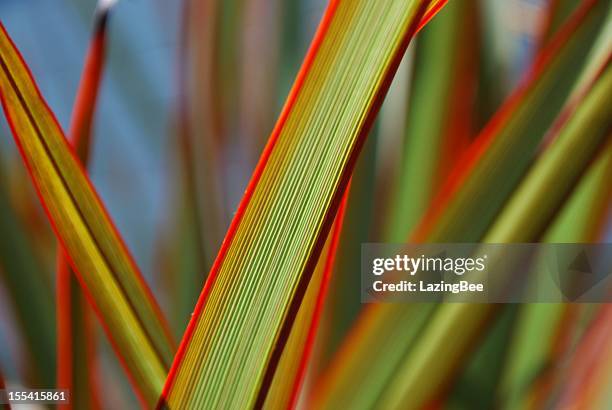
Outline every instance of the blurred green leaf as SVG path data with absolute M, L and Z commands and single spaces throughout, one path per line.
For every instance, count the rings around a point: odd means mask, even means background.
M 512 342 L 502 382 L 499 389 L 500 401 L 506 409 L 522 408 L 534 381 L 544 376 L 557 359 L 552 349 L 558 342 L 563 327 L 568 327 L 569 311 L 577 311 L 577 306 L 565 304 L 527 304 L 522 307 L 516 330 L 512 338 Z M 581 181 L 543 238 L 544 242 L 559 243 L 592 242 L 600 239 L 601 234 L 600 229 L 612 196 L 612 186 L 609 182 L 609 178 L 612 173 L 612 145 L 608 143 Z
M 336 349 L 355 319 L 362 306 L 360 298 L 360 282 L 355 280 L 355 274 L 360 268 L 360 260 L 354 256 L 361 252 L 361 244 L 369 241 L 369 237 L 373 222 L 373 205 L 371 199 L 371 193 L 374 188 L 374 178 L 376 151 L 376 146 L 378 135 L 377 125 L 375 124 L 358 160 L 353 175 L 345 219 L 345 223 L 338 247 L 337 264 L 330 286 L 330 293 L 326 303 L 326 326 L 325 339 L 322 343 L 322 351 L 317 365 L 324 366 L 331 359 Z
M 28 362 L 35 371 L 29 377 L 39 386 L 55 386 L 55 363 L 56 357 L 54 305 L 53 300 L 52 285 L 44 275 L 45 268 L 33 252 L 32 238 L 28 237 L 27 231 L 15 210 L 7 194 L 7 188 L 4 178 L 0 175 L 0 233 L 0 269 L 2 277 L 12 301 L 25 340 L 27 352 L 31 355 Z
M 58 371 L 57 387 L 71 390 L 71 408 L 99 408 L 96 385 L 96 334 L 94 326 L 93 311 L 87 301 L 78 282 L 76 274 L 71 270 L 60 246 L 57 253 L 56 288 L 57 317 Z M 94 19 L 94 28 L 74 104 L 69 133 L 70 144 L 84 168 L 88 166 L 92 140 L 92 123 L 98 100 L 98 96 L 106 54 L 107 31 L 110 3 L 99 2 Z
M 612 105 L 608 104 L 612 96 L 612 68 L 609 66 L 573 114 L 559 131 L 559 135 L 534 164 L 483 240 L 488 243 L 525 242 L 533 241 L 539 238 L 574 187 L 592 159 L 607 137 L 612 120 Z M 478 332 L 495 309 L 495 304 L 441 304 L 415 347 L 406 358 L 382 401 L 382 405 L 394 408 L 400 405 L 417 408 L 427 403 L 448 382 L 452 371 L 472 344 Z M 447 343 L 452 338 L 453 344 Z
M 536 60 L 530 73 L 482 131 L 434 199 L 434 204 L 413 236 L 412 240 L 443 241 L 476 241 L 481 238 L 517 185 L 531 163 L 544 136 L 563 104 L 578 76 L 588 53 L 604 20 L 609 7 L 609 2 L 590 0 L 584 3 Z
M 391 201 L 391 211 L 387 219 L 386 240 L 392 242 L 403 242 L 427 209 L 433 196 L 447 172 L 469 141 L 471 131 L 469 91 L 460 95 L 464 86 L 470 87 L 470 75 L 474 75 L 465 62 L 475 63 L 475 56 L 469 46 L 475 41 L 467 27 L 473 23 L 475 10 L 473 2 L 457 1 L 449 4 L 417 37 L 414 70 L 407 115 L 407 126 L 403 150 L 402 167 L 395 184 L 394 195 Z M 458 122 L 457 117 L 463 117 Z

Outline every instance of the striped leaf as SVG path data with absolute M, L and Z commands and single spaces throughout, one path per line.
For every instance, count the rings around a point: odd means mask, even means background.
M 289 332 L 330 229 L 357 155 L 401 57 L 411 37 L 432 5 L 429 1 L 410 1 L 387 0 L 380 2 L 356 1 L 331 1 L 285 106 L 247 189 L 205 286 L 170 373 L 160 405 L 171 408 L 216 407 L 222 405 L 227 408 L 263 405 L 268 393 L 267 388 L 278 364 L 278 351 L 286 345 Z
M 173 353 L 173 348 L 165 322 L 157 305 L 86 174 L 70 148 L 55 118 L 39 92 L 34 81 L 23 60 L 2 25 L 0 31 L 0 94 L 4 110 L 15 139 L 50 220 L 89 299 L 93 303 L 110 339 L 118 352 L 143 401 L 150 404 L 155 402 L 161 390 Z
M 311 356 L 315 338 L 318 328 L 335 260 L 339 238 L 342 228 L 349 189 L 347 189 L 332 228 L 301 304 L 275 373 L 270 384 L 270 391 L 266 397 L 264 408 L 270 409 L 287 408 L 295 408 L 302 383 L 306 374 L 308 363 Z
M 71 400 L 67 408 L 99 408 L 99 398 L 96 394 L 95 371 L 96 336 L 93 319 L 93 312 L 82 292 L 77 279 L 61 249 L 57 253 L 56 294 L 57 316 L 57 376 L 57 388 L 69 389 L 71 393 Z M 70 142 L 80 162 L 85 168 L 88 163 L 92 138 L 92 124 L 104 65 L 107 36 L 107 24 L 112 3 L 104 1 L 99 2 L 95 15 L 94 29 L 74 105 L 69 133 Z

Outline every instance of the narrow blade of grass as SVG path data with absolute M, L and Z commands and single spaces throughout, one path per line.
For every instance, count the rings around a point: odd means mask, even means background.
M 0 92 L 3 107 L 15 139 L 57 235 L 69 257 L 72 268 L 78 273 L 80 282 L 94 306 L 106 330 L 144 402 L 151 404 L 156 401 L 162 387 L 173 352 L 167 326 L 154 299 L 86 175 L 69 147 L 57 122 L 39 92 L 25 64 L 4 28 L 0 25 Z
M 280 357 L 274 353 L 282 349 L 329 231 L 361 146 L 401 57 L 429 2 L 385 0 L 381 2 L 353 1 L 334 1 L 330 4 L 283 111 L 247 189 L 205 286 L 168 378 L 160 405 L 172 408 L 223 406 L 229 408 L 262 405 Z

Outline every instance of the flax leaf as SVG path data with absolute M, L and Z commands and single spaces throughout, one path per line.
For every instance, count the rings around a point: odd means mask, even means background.
M 71 390 L 71 401 L 68 408 L 99 408 L 99 398 L 96 393 L 95 376 L 95 363 L 96 335 L 93 320 L 93 312 L 81 290 L 76 276 L 70 267 L 61 248 L 57 254 L 56 293 L 57 315 L 57 341 L 58 373 L 57 387 Z M 72 147 L 83 166 L 87 168 L 92 138 L 92 125 L 105 59 L 108 19 L 112 3 L 103 1 L 98 3 L 95 15 L 94 30 L 76 97 L 70 125 L 69 137 Z
M 268 393 L 267 388 L 278 362 L 277 351 L 283 347 L 328 233 L 361 146 L 403 52 L 431 2 L 386 0 L 381 2 L 355 1 L 331 1 L 282 113 L 248 187 L 203 291 L 170 373 L 160 405 L 172 408 L 217 407 L 222 403 L 227 408 L 263 405 Z
M 161 390 L 173 352 L 172 342 L 160 311 L 141 275 L 86 175 L 70 148 L 56 120 L 40 94 L 29 71 L 3 26 L 0 26 L 0 93 L 3 107 L 15 139 L 55 231 L 69 257 L 71 264 L 101 320 L 107 332 L 144 402 L 151 404 L 155 402 Z

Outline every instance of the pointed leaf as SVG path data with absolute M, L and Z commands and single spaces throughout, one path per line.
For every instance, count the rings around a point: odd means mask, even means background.
M 58 357 L 57 366 L 57 387 L 71 390 L 71 399 L 66 408 L 100 408 L 95 383 L 96 374 L 95 357 L 96 336 L 93 320 L 93 312 L 80 288 L 76 275 L 70 268 L 62 250 L 58 248 L 57 259 L 56 288 Z M 81 163 L 86 167 L 88 162 L 92 137 L 92 124 L 104 65 L 107 33 L 107 24 L 111 6 L 105 1 L 99 1 L 95 15 L 94 30 L 87 55 L 73 110 L 69 134 L 72 147 Z
M 386 0 L 381 2 L 355 1 L 334 1 L 330 3 L 306 60 L 244 196 L 205 286 L 168 378 L 161 405 L 173 408 L 200 407 L 239 407 L 258 406 L 265 402 L 267 386 L 279 361 L 274 352 L 283 347 L 328 233 L 361 146 L 403 52 L 417 27 L 429 2 Z
M 4 28 L 0 25 L 0 94 L 4 110 L 19 148 L 57 235 L 69 256 L 70 261 L 98 314 L 143 400 L 148 403 L 155 402 L 162 387 L 173 351 L 172 343 L 160 310 L 86 175 L 70 149 L 57 122 L 39 92 L 25 64 Z

